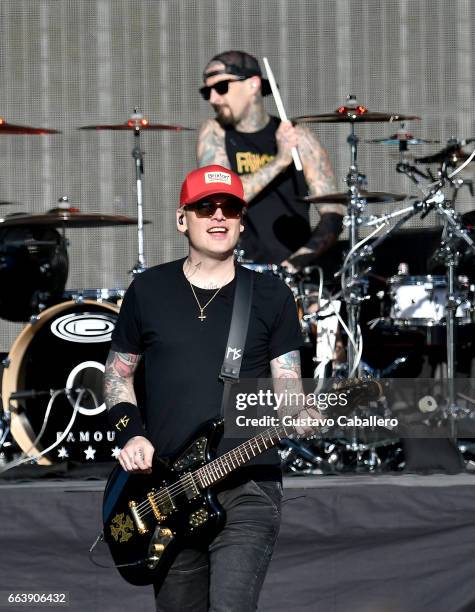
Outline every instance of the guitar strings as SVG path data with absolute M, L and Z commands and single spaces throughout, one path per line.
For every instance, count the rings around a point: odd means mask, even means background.
M 239 461 L 237 457 L 238 450 L 242 460 L 241 448 L 246 452 L 248 460 L 256 456 L 254 449 L 253 443 L 257 443 L 257 448 L 259 455 L 262 451 L 259 446 L 258 440 L 259 436 L 266 449 L 264 438 L 265 435 L 270 442 L 275 442 L 272 434 L 276 435 L 279 441 L 281 438 L 280 433 L 284 433 L 288 437 L 287 429 L 282 425 L 279 428 L 275 427 L 270 428 L 264 431 L 253 439 L 247 441 L 221 456 L 216 458 L 208 464 L 205 464 L 193 472 L 188 473 L 181 478 L 190 478 L 192 486 L 196 486 L 194 475 L 203 472 L 213 484 L 211 471 L 213 464 L 219 467 L 219 463 L 225 472 L 228 467 L 234 468 L 234 464 L 232 458 L 233 454 L 239 467 Z M 186 486 L 181 479 L 169 487 L 164 487 L 163 490 L 155 492 L 152 496 L 154 502 L 160 504 L 168 497 L 173 507 L 173 499 L 179 493 L 186 492 Z M 149 499 L 147 499 L 137 505 L 136 508 L 139 518 L 149 514 L 153 509 Z M 351 392 L 358 392 L 363 385 L 353 384 L 347 386 L 343 385 L 338 391 L 347 390 Z M 251 450 L 253 457 L 248 456 L 247 449 Z M 199 476 L 204 483 L 207 484 L 201 474 Z
M 216 463 L 216 465 L 221 464 L 223 470 L 232 466 L 228 460 L 227 455 L 235 452 L 239 448 L 249 445 L 251 450 L 253 448 L 249 440 L 243 444 L 222 456 L 217 458 L 210 463 L 202 466 L 193 473 L 186 474 L 183 478 L 190 477 L 194 485 L 194 480 L 193 475 L 201 471 L 208 472 L 208 479 L 213 483 L 210 473 L 211 466 Z M 173 505 L 172 498 L 179 492 L 184 492 L 186 489 L 186 485 L 181 480 L 168 488 L 166 487 L 163 492 L 158 491 L 152 496 L 155 502 L 160 503 L 164 501 L 168 496 Z M 150 500 L 147 499 L 136 507 L 140 518 L 151 512 L 152 508 L 147 508 L 144 514 L 141 513 L 141 509 L 145 506 L 150 506 Z M 253 458 L 248 455 L 248 459 Z M 256 456 L 253 452 L 253 457 Z
M 246 451 L 248 461 L 257 455 L 251 451 L 255 448 L 252 442 L 256 443 L 258 451 L 262 452 L 259 446 L 256 435 L 256 438 L 247 441 L 220 457 L 218 457 L 208 464 L 202 466 L 193 472 L 187 474 L 182 478 L 190 477 L 193 484 L 195 484 L 193 475 L 203 470 L 204 472 L 208 471 L 208 479 L 213 483 L 210 473 L 211 466 L 220 464 L 224 471 L 230 467 L 234 467 L 231 457 L 233 454 L 239 466 L 236 452 L 242 448 L 245 452 L 248 447 L 252 454 L 251 458 Z M 167 487 L 162 491 L 157 491 L 153 496 L 153 501 L 159 504 L 163 502 L 168 497 L 173 505 L 173 498 L 177 493 L 186 491 L 186 485 L 180 480 L 169 488 Z M 153 510 L 148 498 L 136 506 L 136 508 L 139 518 L 142 518 Z M 259 436 L 266 450 L 267 448 L 264 441 L 265 434 L 270 442 L 274 442 L 272 434 L 273 432 L 280 441 L 279 430 L 275 427 L 264 431 Z

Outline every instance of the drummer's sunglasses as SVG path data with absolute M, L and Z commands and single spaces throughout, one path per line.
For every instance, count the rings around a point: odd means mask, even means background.
M 246 80 L 250 77 L 241 76 L 234 79 L 223 80 L 218 82 L 213 85 L 201 87 L 199 91 L 204 100 L 208 101 L 210 98 L 212 88 L 220 95 L 224 95 L 228 93 L 229 83 Z
M 222 202 L 215 202 L 203 201 L 193 204 L 187 205 L 183 208 L 188 211 L 194 211 L 199 218 L 212 218 L 216 212 L 218 207 L 220 208 L 224 216 L 229 219 L 237 219 L 241 217 L 244 206 L 239 201 L 229 200 Z

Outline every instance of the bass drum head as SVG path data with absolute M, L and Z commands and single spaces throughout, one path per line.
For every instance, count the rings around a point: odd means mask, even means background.
M 110 349 L 111 337 L 118 315 L 118 308 L 112 304 L 86 300 L 82 303 L 64 302 L 42 312 L 37 322 L 26 326 L 15 341 L 9 355 L 9 366 L 4 370 L 2 394 L 4 406 L 10 411 L 12 435 L 23 451 L 33 457 L 53 444 L 65 430 L 72 417 L 79 390 L 87 388 L 94 394 L 86 393 L 78 404 L 78 411 L 72 427 L 65 439 L 37 462 L 44 465 L 62 461 L 89 462 L 113 460 L 117 452 L 114 432 L 109 428 L 102 390 L 102 382 L 106 359 Z M 10 401 L 10 395 L 16 392 L 45 391 L 66 388 L 70 390 L 68 394 L 62 393 L 54 400 L 44 433 L 37 445 L 32 445 L 41 430 L 50 397 L 45 395 Z
M 68 276 L 68 256 L 64 240 L 54 228 L 38 226 L 39 227 L 13 227 L 0 229 L 0 318 L 18 322 L 26 322 L 43 307 L 50 306 L 60 301 Z

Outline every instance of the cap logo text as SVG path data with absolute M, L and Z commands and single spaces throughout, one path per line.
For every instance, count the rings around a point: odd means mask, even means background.
M 205 183 L 209 184 L 210 183 L 223 183 L 231 185 L 231 176 L 230 174 L 218 171 L 212 172 L 206 172 L 204 176 L 205 180 Z

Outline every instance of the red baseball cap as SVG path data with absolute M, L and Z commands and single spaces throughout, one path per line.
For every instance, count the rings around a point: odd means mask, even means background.
M 225 167 L 218 165 L 211 165 L 192 170 L 186 177 L 182 185 L 180 195 L 180 207 L 196 203 L 203 200 L 212 195 L 227 195 L 247 206 L 247 202 L 244 199 L 244 193 L 242 183 L 240 178 L 237 174 Z

